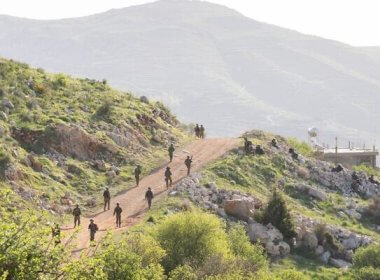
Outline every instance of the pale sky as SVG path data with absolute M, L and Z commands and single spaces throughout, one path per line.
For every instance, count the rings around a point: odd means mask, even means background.
M 209 0 L 212 2 L 224 5 L 234 9 L 253 19 L 292 29 L 305 33 L 336 40 L 356 46 L 380 46 L 380 0 Z M 0 14 L 39 19 L 53 19 L 84 16 L 106 11 L 113 8 L 120 8 L 154 1 L 146 0 L 0 0 Z

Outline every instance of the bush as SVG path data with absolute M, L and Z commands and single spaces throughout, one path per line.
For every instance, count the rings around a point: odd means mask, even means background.
M 355 268 L 370 267 L 376 268 L 380 268 L 380 245 L 378 244 L 371 244 L 370 246 L 364 247 L 359 248 L 355 253 L 353 257 L 353 267 Z
M 187 265 L 179 266 L 178 265 L 175 269 L 170 272 L 169 276 L 169 280 L 197 280 L 197 276 L 191 267 Z
M 267 205 L 264 211 L 263 216 L 263 223 L 266 224 L 270 223 L 278 229 L 280 230 L 283 235 L 285 239 L 290 239 L 296 236 L 295 228 L 294 223 L 290 214 L 287 208 L 286 203 L 284 199 L 280 193 L 275 189 L 273 192 L 272 196 Z
M 194 268 L 200 265 L 209 257 L 215 255 L 220 255 L 225 256 L 229 255 L 229 246 L 227 235 L 224 231 L 222 222 L 216 216 L 199 212 L 184 212 L 169 217 L 157 226 L 154 233 L 158 241 L 167 254 L 163 261 L 164 266 L 168 272 L 179 265 L 191 264 Z
M 241 225 L 236 225 L 229 230 L 228 235 L 232 252 L 236 257 L 242 258 L 248 261 L 256 270 L 264 268 L 268 265 L 267 260 L 265 256 L 264 249 L 260 245 L 256 244 L 252 244 L 249 239 L 243 226 Z
M 356 280 L 379 280 L 380 278 L 380 268 L 366 267 L 362 267 L 364 268 L 356 269 L 353 274 L 353 278 Z
M 97 109 L 96 114 L 96 116 L 104 119 L 107 120 L 110 118 L 112 111 L 112 103 L 110 101 L 106 101 Z
M 287 269 L 277 273 L 277 275 L 279 280 L 305 280 L 310 279 L 306 276 L 301 272 L 297 271 L 294 269 Z

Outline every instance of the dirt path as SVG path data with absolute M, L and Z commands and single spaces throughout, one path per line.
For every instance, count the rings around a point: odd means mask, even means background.
M 152 174 L 142 179 L 139 187 L 135 187 L 111 199 L 111 210 L 105 212 L 100 208 L 96 213 L 90 217 L 82 217 L 81 222 L 81 226 L 76 241 L 77 243 L 75 252 L 80 252 L 89 247 L 89 233 L 87 228 L 89 223 L 89 219 L 93 218 L 99 229 L 96 235 L 96 240 L 100 240 L 103 235 L 109 230 L 125 230 L 139 221 L 148 210 L 146 201 L 144 199 L 147 188 L 151 187 L 155 195 L 153 203 L 165 196 L 166 192 L 166 188 L 164 180 L 164 172 L 166 165 Z M 175 151 L 175 155 L 172 163 L 168 164 L 171 168 L 173 175 L 173 183 L 185 177 L 186 175 L 186 168 L 184 164 L 184 160 L 188 154 L 193 156 L 192 171 L 196 171 L 202 168 L 206 164 L 221 156 L 229 150 L 238 145 L 240 139 L 229 139 L 225 138 L 221 139 L 215 138 L 210 139 L 197 140 L 181 150 L 179 149 Z M 118 201 L 123 210 L 122 217 L 122 225 L 121 229 L 117 229 L 113 215 L 113 209 Z M 65 227 L 67 232 L 73 232 L 72 225 Z

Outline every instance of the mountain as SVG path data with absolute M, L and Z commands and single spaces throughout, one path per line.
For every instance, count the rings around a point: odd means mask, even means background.
M 44 67 L 51 71 L 71 73 L 76 76 L 87 76 L 98 79 L 106 78 L 113 86 L 165 102 L 182 121 L 204 123 L 209 135 L 237 135 L 248 129 L 257 128 L 305 138 L 308 127 L 315 126 L 321 129 L 320 142 L 333 143 L 335 135 L 339 136 L 340 142 L 350 139 L 354 144 L 365 143 L 371 146 L 376 139 L 380 139 L 380 128 L 375 120 L 380 120 L 380 113 L 376 108 L 380 103 L 380 61 L 364 50 L 337 42 L 303 34 L 250 19 L 231 9 L 202 1 L 167 0 L 115 10 L 91 16 L 70 19 L 42 21 L 0 16 L 0 55 L 15 59 L 19 59 L 38 67 Z

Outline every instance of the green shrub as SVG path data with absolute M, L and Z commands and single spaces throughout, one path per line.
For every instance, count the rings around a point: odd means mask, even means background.
M 197 276 L 192 268 L 188 265 L 180 265 L 170 272 L 169 276 L 169 280 L 197 280 Z
M 199 266 L 209 257 L 215 255 L 220 255 L 225 256 L 229 255 L 229 246 L 227 235 L 224 231 L 222 222 L 214 215 L 197 212 L 184 212 L 169 217 L 157 226 L 154 233 L 161 246 L 167 254 L 163 261 L 164 266 L 168 272 L 179 265 L 189 264 L 195 267 Z
M 277 273 L 277 275 L 279 280 L 307 280 L 310 279 L 301 272 L 297 271 L 294 269 L 287 269 Z
M 293 220 L 287 208 L 286 203 L 284 199 L 280 193 L 275 189 L 264 211 L 263 216 L 263 223 L 266 224 L 270 223 L 278 229 L 280 230 L 283 235 L 285 239 L 290 239 L 296 236 L 295 228 Z
M 356 280 L 379 280 L 380 278 L 380 268 L 367 267 L 363 267 L 359 269 L 356 269 L 353 273 L 353 278 Z
M 359 248 L 355 253 L 353 257 L 353 268 L 372 267 L 378 269 L 380 268 L 380 245 L 376 243 L 368 246 Z
M 260 245 L 256 244 L 252 244 L 249 239 L 243 226 L 241 225 L 236 225 L 229 230 L 228 235 L 230 242 L 230 246 L 233 254 L 237 257 L 243 258 L 248 261 L 253 265 L 254 265 L 257 270 L 263 268 L 264 268 L 268 265 L 264 250 Z
M 379 224 L 380 222 L 380 197 L 374 197 L 371 202 L 368 206 L 368 211 L 370 214 L 375 220 L 375 222 Z
M 106 101 L 97 109 L 96 114 L 97 117 L 102 118 L 106 120 L 109 120 L 112 113 L 113 107 L 112 103 L 110 101 Z

